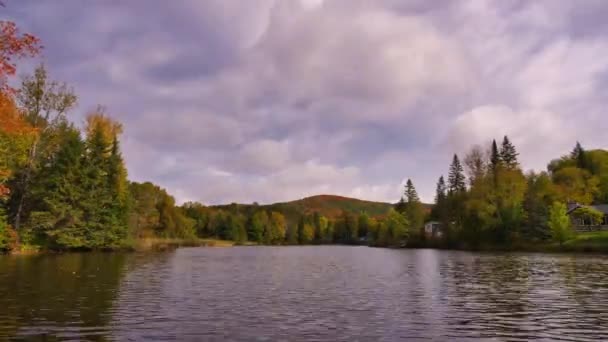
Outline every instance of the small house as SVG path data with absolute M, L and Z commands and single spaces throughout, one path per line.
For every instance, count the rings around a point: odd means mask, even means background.
M 442 223 L 437 221 L 430 221 L 426 223 L 425 222 L 424 228 L 425 236 L 428 238 L 440 238 L 443 236 L 443 232 Z
M 583 205 L 576 203 L 569 204 L 567 213 L 570 217 L 573 229 L 577 231 L 589 231 L 608 230 L 608 204 L 590 205 Z M 590 214 L 590 211 L 601 214 L 601 215 Z

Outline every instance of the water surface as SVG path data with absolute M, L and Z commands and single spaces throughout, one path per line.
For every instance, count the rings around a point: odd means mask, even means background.
M 241 341 L 312 340 L 316 341 L 473 340 L 542 340 L 587 341 L 608 340 L 608 258 L 599 256 L 527 254 L 487 254 L 426 250 L 396 250 L 359 247 L 324 246 L 320 247 L 273 247 L 183 248 L 173 252 L 142 254 L 78 254 L 0 257 L 0 339 L 26 340 L 157 341 L 175 340 L 186 341 Z

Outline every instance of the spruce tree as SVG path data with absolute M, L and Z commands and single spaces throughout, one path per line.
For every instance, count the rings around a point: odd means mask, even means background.
M 64 135 L 60 144 L 59 150 L 50 163 L 44 166 L 40 174 L 45 176 L 33 182 L 32 195 L 41 200 L 36 205 L 36 210 L 32 211 L 28 219 L 27 225 L 32 228 L 36 235 L 45 240 L 48 248 L 89 248 L 86 226 L 87 220 L 84 205 L 90 196 L 87 190 L 83 188 L 83 180 L 87 177 L 83 157 L 85 150 L 85 145 L 76 129 L 70 128 Z
M 405 200 L 405 207 L 404 214 L 408 221 L 410 225 L 411 231 L 413 236 L 417 237 L 419 232 L 422 227 L 424 223 L 424 210 L 421 203 L 416 190 L 410 178 L 406 181 L 405 194 L 404 192 Z
M 448 193 L 453 194 L 464 192 L 466 191 L 466 186 L 465 181 L 464 170 L 462 165 L 457 155 L 458 154 L 454 154 L 453 160 L 449 170 L 448 181 Z
M 412 179 L 408 179 L 406 183 L 404 196 L 405 194 L 406 203 L 420 202 L 417 192 L 411 180 Z
M 399 201 L 394 207 L 395 210 L 400 213 L 404 213 L 406 206 L 406 202 L 403 196 L 402 196 Z
M 516 150 L 514 145 L 510 142 L 507 136 L 505 134 L 502 144 L 500 152 L 500 159 L 504 165 L 508 169 L 515 169 L 519 167 L 519 164 L 517 158 L 518 154 Z
M 437 205 L 446 199 L 446 186 L 443 175 L 439 177 L 436 188 L 435 203 Z
M 439 177 L 436 188 L 435 200 L 435 204 L 431 212 L 431 216 L 436 220 L 443 221 L 446 219 L 447 207 L 447 191 L 445 181 L 443 176 Z
M 577 167 L 582 169 L 586 169 L 587 165 L 586 158 L 586 152 L 581 145 L 577 140 L 575 147 L 571 153 L 571 158 L 575 160 L 576 161 L 576 165 Z
M 501 157 L 498 150 L 497 144 L 495 139 L 493 139 L 491 149 L 491 155 L 490 157 L 491 167 L 493 171 L 496 171 L 498 167 L 501 162 Z
M 113 218 L 117 223 L 114 229 L 118 229 L 116 234 L 123 236 L 126 231 L 129 210 L 128 206 L 129 200 L 127 173 L 122 156 L 120 151 L 120 147 L 118 138 L 114 137 L 108 163 L 108 185 L 111 195 L 114 200 L 111 206 L 111 209 Z

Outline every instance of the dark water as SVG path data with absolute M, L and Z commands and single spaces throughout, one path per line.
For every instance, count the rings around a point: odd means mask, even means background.
M 331 246 L 327 247 L 282 247 L 186 248 L 159 254 L 80 254 L 0 257 L 0 339 L 56 341 L 62 340 L 121 341 L 179 340 L 190 341 L 278 341 L 359 341 L 430 340 L 445 341 L 482 339 L 487 340 L 608 341 L 608 258 L 595 256 L 526 254 L 481 254 L 424 250 L 397 250 Z

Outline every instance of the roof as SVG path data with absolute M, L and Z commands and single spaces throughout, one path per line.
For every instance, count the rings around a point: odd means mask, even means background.
M 608 204 L 601 204 L 597 205 L 592 205 L 591 207 L 605 214 L 608 214 Z
M 570 207 L 570 208 L 567 212 L 567 214 L 569 214 L 576 210 L 576 209 L 584 207 L 592 208 L 601 212 L 605 214 L 608 214 L 608 204 L 589 205 L 585 205 L 577 204 Z

